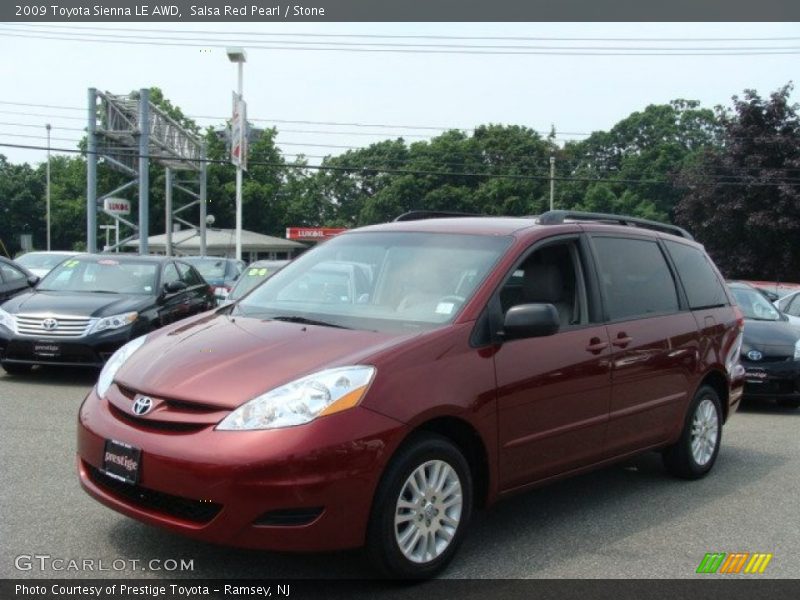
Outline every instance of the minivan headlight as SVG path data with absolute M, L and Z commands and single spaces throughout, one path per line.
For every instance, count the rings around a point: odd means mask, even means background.
M 304 424 L 312 421 L 318 417 L 342 411 L 356 406 L 364 396 L 377 370 L 371 366 L 357 365 L 323 370 L 274 389 L 251 400 L 239 407 L 222 420 L 217 426 L 217 430 L 257 430 L 281 428 Z
M 138 318 L 138 312 L 129 312 L 101 318 L 96 322 L 91 331 L 92 333 L 121 328 L 131 324 Z
M 101 372 L 97 382 L 97 392 L 99 397 L 104 397 L 108 391 L 115 376 L 119 369 L 131 355 L 142 346 L 145 341 L 147 336 L 141 336 L 127 343 L 118 349 L 105 364 Z
M 795 343 L 794 352 L 794 359 L 796 360 L 800 360 L 800 340 L 799 340 Z

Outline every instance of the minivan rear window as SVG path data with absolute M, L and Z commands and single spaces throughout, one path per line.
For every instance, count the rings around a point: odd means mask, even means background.
M 724 290 L 723 285 L 703 252 L 696 248 L 683 244 L 665 240 L 665 244 L 674 263 L 685 290 L 690 306 L 693 310 L 728 305 L 728 298 Z
M 675 312 L 680 308 L 674 280 L 665 258 L 656 241 L 642 239 L 605 237 L 597 236 L 593 241 L 599 264 L 600 281 L 603 291 L 609 320 L 615 320 Z

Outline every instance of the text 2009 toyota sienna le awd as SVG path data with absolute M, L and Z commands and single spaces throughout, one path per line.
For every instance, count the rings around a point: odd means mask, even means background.
M 739 356 L 743 322 L 712 262 L 686 232 L 674 227 L 627 218 L 556 211 L 534 218 L 406 218 L 345 233 L 303 255 L 237 303 L 170 326 L 128 343 L 109 360 L 79 413 L 78 464 L 81 483 L 94 498 L 128 516 L 203 540 L 251 548 L 318 551 L 366 545 L 379 568 L 391 576 L 421 577 L 433 575 L 453 557 L 474 509 L 530 486 L 606 464 L 649 449 L 660 449 L 668 471 L 685 478 L 700 478 L 710 470 L 719 451 L 723 423 L 737 407 L 743 389 Z

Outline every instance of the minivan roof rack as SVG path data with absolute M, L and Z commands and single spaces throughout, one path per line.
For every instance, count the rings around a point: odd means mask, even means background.
M 426 219 L 441 218 L 466 217 L 481 217 L 486 215 L 475 213 L 471 213 L 452 211 L 415 210 L 412 210 L 400 215 L 393 220 L 396 222 L 422 220 Z
M 542 214 L 538 218 L 539 224 L 546 225 L 562 224 L 567 220 L 594 221 L 634 226 L 660 231 L 693 240 L 693 236 L 686 230 L 678 226 L 645 219 L 622 215 L 562 210 L 552 210 Z

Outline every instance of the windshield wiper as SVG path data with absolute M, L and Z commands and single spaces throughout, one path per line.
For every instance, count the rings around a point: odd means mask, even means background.
M 343 325 L 317 320 L 295 315 L 281 315 L 268 318 L 272 320 L 303 324 L 312 325 L 323 326 L 347 329 L 351 329 Z

